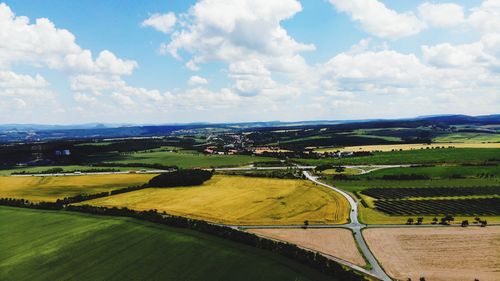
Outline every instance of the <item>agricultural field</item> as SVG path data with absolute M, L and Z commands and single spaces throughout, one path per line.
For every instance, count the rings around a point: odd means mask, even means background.
M 454 215 L 456 224 L 464 220 L 473 221 L 476 215 L 490 222 L 500 222 L 499 202 L 500 182 L 498 178 L 499 166 L 434 166 L 427 167 L 392 168 L 377 170 L 366 174 L 351 176 L 349 180 L 336 180 L 326 175 L 324 181 L 349 192 L 357 196 L 360 201 L 359 208 L 359 218 L 363 223 L 374 224 L 404 224 L 409 217 L 423 217 L 425 225 L 431 222 L 434 217 L 440 218 L 445 215 Z M 425 176 L 429 179 L 404 180 L 400 178 Z
M 248 231 L 264 237 L 270 238 L 290 243 L 328 255 L 333 256 L 362 267 L 366 265 L 366 263 L 363 257 L 358 250 L 351 231 L 347 229 L 338 228 L 322 229 L 312 229 L 249 229 Z
M 371 188 L 361 191 L 361 193 L 376 199 L 400 199 L 413 198 L 440 197 L 454 197 L 477 196 L 485 196 L 489 195 L 491 196 L 500 195 L 500 186 L 479 186 L 477 187 L 438 187 L 416 188 Z
M 166 166 L 177 166 L 181 168 L 204 168 L 219 167 L 242 166 L 248 165 L 257 162 L 264 162 L 272 160 L 276 160 L 274 158 L 245 155 L 207 155 L 193 151 L 180 150 L 176 152 L 164 151 L 145 151 L 125 154 L 113 153 L 109 153 L 96 157 L 91 158 L 92 161 L 99 162 L 125 164 L 148 164 L 158 164 Z
M 499 141 L 490 143 L 474 143 L 470 142 L 464 143 L 444 142 L 428 144 L 399 144 L 375 145 L 353 146 L 326 148 L 318 148 L 314 151 L 321 152 L 333 152 L 337 151 L 354 152 L 359 152 L 363 151 L 368 152 L 384 152 L 413 150 L 434 149 L 440 149 L 452 147 L 455 148 L 500 148 L 500 136 Z
M 28 174 L 33 173 L 41 173 L 51 169 L 62 169 L 64 174 L 65 173 L 79 171 L 87 171 L 95 169 L 111 169 L 119 171 L 139 171 L 145 168 L 139 167 L 97 167 L 93 166 L 71 165 L 66 165 L 64 166 L 44 166 L 22 167 L 12 167 L 5 169 L 0 169 L 0 176 L 5 176 L 10 175 L 13 173 L 24 173 Z
M 456 164 L 483 164 L 487 161 L 499 161 L 500 157 L 500 149 L 490 148 L 440 148 L 438 149 L 430 149 L 382 152 L 376 152 L 369 156 L 363 156 L 349 157 L 338 159 L 330 159 L 326 158 L 318 159 L 293 159 L 295 162 L 306 165 L 337 164 L 342 165 L 375 165 L 398 164 L 437 164 L 441 163 Z
M 491 226 L 486 228 L 474 227 L 463 228 L 457 227 L 450 227 L 442 228 L 436 227 L 414 228 L 370 228 L 363 230 L 363 234 L 371 250 L 388 274 L 394 278 L 401 280 L 411 279 L 416 281 L 423 276 L 426 280 L 439 281 L 446 281 L 481 280 L 500 280 L 500 250 L 500 227 Z
M 332 280 L 332 277 L 327 277 L 312 269 L 276 254 L 189 230 L 170 227 L 127 218 L 107 217 L 65 212 L 56 212 L 4 207 L 0 207 L 0 236 L 3 240 L 0 244 L 0 280 L 10 281 L 19 280 L 191 280 L 264 280 Z
M 406 167 L 402 168 L 391 168 L 376 170 L 364 175 L 357 177 L 358 178 L 381 178 L 389 176 L 404 175 L 422 175 L 434 179 L 445 178 L 481 178 L 500 177 L 500 165 L 480 166 L 445 165 L 438 165 L 436 166 Z
M 500 143 L 500 133 L 493 134 L 495 133 L 472 133 L 462 132 L 460 133 L 455 133 L 439 136 L 433 139 L 434 142 L 447 143 L 456 143 L 454 142 L 461 143 Z
M 108 197 L 91 200 L 81 203 L 109 207 L 126 207 L 138 210 L 156 209 L 171 214 L 229 224 L 242 225 L 252 225 L 291 224 L 302 225 L 306 219 L 312 224 L 339 224 L 347 222 L 349 209 L 348 202 L 340 195 L 328 189 L 305 180 L 260 178 L 215 175 L 201 186 L 191 187 L 165 188 L 149 188 Z
M 454 179 L 442 179 L 420 180 L 390 180 L 376 179 L 368 180 L 370 179 L 350 180 L 334 180 L 330 177 L 325 179 L 325 182 L 329 183 L 342 189 L 350 192 L 359 191 L 370 188 L 437 188 L 472 187 L 495 186 L 500 186 L 500 180 L 497 178 L 476 178 Z
M 328 169 L 321 171 L 321 174 L 326 175 L 335 175 L 339 174 L 350 175 L 356 175 L 360 173 L 361 173 L 361 171 L 360 169 L 348 168 L 344 168 L 344 170 L 340 172 L 335 169 Z
M 451 215 L 474 216 L 500 216 L 500 198 L 464 198 L 462 199 L 436 199 L 414 200 L 375 200 L 375 207 L 376 209 L 389 215 Z
M 40 201 L 51 202 L 66 197 L 75 196 L 81 194 L 93 194 L 131 186 L 141 185 L 147 183 L 149 179 L 155 176 L 154 174 L 112 174 L 108 175 L 86 175 L 64 176 L 51 176 L 47 177 L 33 176 L 0 176 L 0 198 L 13 198 L 26 199 L 33 202 L 42 202 Z

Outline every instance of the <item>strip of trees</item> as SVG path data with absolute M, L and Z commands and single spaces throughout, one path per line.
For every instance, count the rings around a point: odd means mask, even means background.
M 205 170 L 191 169 L 187 169 L 185 170 L 180 170 L 168 173 L 164 173 L 154 177 L 149 181 L 148 186 L 153 187 L 166 187 L 189 186 L 200 185 L 211 178 L 214 172 Z

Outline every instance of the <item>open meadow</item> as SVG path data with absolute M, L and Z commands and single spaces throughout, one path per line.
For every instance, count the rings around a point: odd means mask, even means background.
M 57 212 L 16 208 L 0 207 L 0 236 L 2 240 L 0 244 L 0 280 L 10 281 L 27 280 L 35 281 L 42 280 L 188 280 L 196 281 L 225 280 L 269 281 L 276 280 L 335 280 L 305 266 L 276 254 L 189 230 L 169 227 L 128 218 L 107 217 L 65 212 Z
M 155 176 L 154 174 L 111 174 L 107 175 L 85 175 L 63 176 L 49 176 L 45 177 L 37 176 L 0 176 L 0 198 L 11 198 L 26 199 L 33 202 L 52 202 L 65 197 L 69 197 L 84 194 L 93 194 L 147 183 L 149 179 Z
M 249 229 L 248 231 L 261 236 L 287 242 L 328 255 L 333 256 L 362 267 L 367 264 L 357 248 L 356 243 L 350 230 L 340 228 L 318 229 L 310 229 Z
M 295 162 L 306 165 L 337 164 L 342 165 L 377 165 L 400 164 L 438 164 L 442 163 L 457 164 L 483 164 L 487 161 L 498 161 L 500 158 L 500 149 L 496 148 L 441 148 L 437 149 L 422 149 L 399 151 L 375 152 L 369 156 L 361 156 L 349 157 L 338 159 L 327 158 L 315 159 L 293 159 Z
M 140 164 L 157 164 L 165 166 L 177 166 L 181 168 L 206 168 L 219 167 L 242 166 L 251 164 L 257 162 L 263 162 L 272 160 L 276 160 L 273 158 L 252 156 L 248 155 L 208 155 L 193 151 L 179 150 L 181 151 L 144 151 L 124 154 L 116 153 L 109 153 L 90 158 L 92 161 L 97 162 L 127 164 L 136 164 L 140 167 Z
M 425 280 L 438 281 L 458 281 L 471 280 L 491 281 L 500 280 L 500 234 L 500 227 L 491 226 L 486 228 L 474 227 L 463 228 L 457 227 L 450 227 L 442 228 L 436 227 L 414 228 L 370 228 L 362 231 L 369 247 L 389 275 L 400 280 L 418 280 L 423 276 Z
M 258 178 L 235 176 L 223 176 L 217 175 L 200 186 L 171 188 L 149 188 L 117 195 L 92 200 L 81 203 L 109 207 L 126 207 L 138 210 L 156 209 L 171 214 L 229 224 L 245 225 L 288 224 L 303 224 L 306 219 L 312 224 L 338 224 L 347 222 L 349 208 L 347 200 L 335 192 L 305 180 Z
M 139 167 L 96 167 L 92 166 L 72 165 L 62 165 L 60 166 L 43 166 L 21 167 L 11 167 L 0 169 L 0 176 L 6 176 L 17 173 L 18 174 L 22 173 L 29 174 L 45 173 L 45 172 L 56 169 L 60 169 L 63 170 L 59 173 L 72 173 L 76 171 L 82 172 L 96 170 L 104 170 L 102 169 L 121 171 L 139 171 L 145 168 Z

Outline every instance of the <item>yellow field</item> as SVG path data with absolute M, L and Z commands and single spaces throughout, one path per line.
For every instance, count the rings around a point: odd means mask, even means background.
M 126 207 L 138 210 L 156 209 L 171 214 L 229 224 L 242 225 L 291 224 L 303 224 L 304 220 L 308 220 L 312 224 L 338 224 L 347 222 L 349 209 L 347 201 L 340 195 L 332 191 L 305 180 L 258 178 L 235 176 L 223 176 L 217 175 L 201 186 L 172 188 L 150 188 L 84 202 L 88 204 L 111 207 Z
M 334 152 L 339 150 L 346 152 L 354 152 L 356 151 L 361 152 L 366 151 L 370 152 L 375 151 L 381 151 L 385 152 L 395 150 L 414 150 L 430 148 L 443 147 L 466 148 L 500 148 L 500 143 L 434 143 L 429 145 L 427 144 L 402 144 L 380 145 L 352 146 L 345 147 L 339 148 L 318 148 L 314 151 L 321 152 Z
M 25 177 L 5 176 L 0 176 L 0 198 L 23 198 L 34 202 L 47 201 L 55 201 L 56 199 L 83 194 L 91 194 L 137 185 L 141 185 L 148 182 L 155 175 L 151 174 L 117 174 L 113 175 L 91 175 L 69 176 L 55 176 L 47 177 L 29 176 Z

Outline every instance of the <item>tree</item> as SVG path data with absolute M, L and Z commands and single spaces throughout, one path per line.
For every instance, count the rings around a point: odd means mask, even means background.
M 309 221 L 307 220 L 305 220 L 304 223 L 303 228 L 306 229 L 307 229 L 309 225 Z
M 487 222 L 488 221 L 484 220 L 480 222 L 482 224 L 479 226 L 483 227 L 486 227 L 487 223 Z
M 432 224 L 437 224 L 438 220 L 437 216 L 436 218 L 435 216 L 432 220 Z
M 461 226 L 463 227 L 467 227 L 469 225 L 469 221 L 468 220 L 464 220 L 461 222 Z
M 335 170 L 337 173 L 341 173 L 345 171 L 345 167 L 341 166 L 337 166 Z
M 426 280 L 425 277 L 420 277 L 419 281 L 425 281 Z
M 423 219 L 425 218 L 421 217 L 418 217 L 417 220 L 417 224 L 420 225 L 423 223 Z
M 414 219 L 412 218 L 408 218 L 407 223 L 405 224 L 410 225 L 414 223 Z

